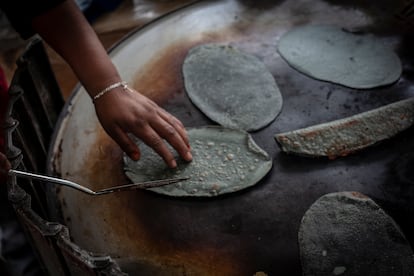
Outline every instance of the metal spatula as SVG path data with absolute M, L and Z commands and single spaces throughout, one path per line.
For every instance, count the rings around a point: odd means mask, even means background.
M 72 181 L 62 179 L 53 177 L 36 174 L 12 169 L 8 171 L 8 175 L 20 177 L 28 179 L 33 179 L 48 182 L 50 182 L 65 186 L 75 189 L 90 195 L 103 195 L 115 192 L 125 191 L 139 189 L 144 189 L 158 187 L 172 184 L 183 181 L 187 180 L 191 177 L 185 177 L 168 179 L 149 181 L 137 183 L 115 186 L 97 191 L 93 191 Z

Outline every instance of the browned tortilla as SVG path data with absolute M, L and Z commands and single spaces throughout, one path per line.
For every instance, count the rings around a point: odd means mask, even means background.
M 335 158 L 339 156 L 344 156 L 389 138 L 406 129 L 412 125 L 414 121 L 414 98 L 411 98 L 397 102 L 366 112 L 343 119 L 289 132 L 277 134 L 275 137 L 283 151 L 302 155 L 313 156 L 326 156 L 330 158 Z

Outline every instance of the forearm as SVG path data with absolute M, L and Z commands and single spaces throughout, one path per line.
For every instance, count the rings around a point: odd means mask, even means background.
M 155 150 L 172 169 L 177 166 L 174 156 L 164 141 L 169 142 L 185 160 L 191 161 L 192 157 L 190 151 L 189 141 L 183 124 L 176 118 L 161 108 L 149 99 L 137 92 L 129 93 L 118 93 L 114 91 L 99 98 L 94 105 L 99 121 L 108 134 L 113 138 L 130 157 L 136 161 L 140 156 L 139 148 L 127 134 L 132 134 L 139 138 Z M 32 27 L 50 46 L 67 61 L 92 98 L 105 88 L 113 84 L 121 81 L 119 74 L 94 31 L 76 5 L 72 0 L 68 0 L 32 20 Z M 112 90 L 119 90 L 124 88 L 118 87 Z
M 115 67 L 106 52 L 96 34 L 74 2 L 72 0 L 68 0 L 55 8 L 37 17 L 32 21 L 32 25 L 35 31 L 59 54 L 66 60 L 88 92 L 92 97 L 101 90 L 109 85 L 120 81 L 120 77 Z

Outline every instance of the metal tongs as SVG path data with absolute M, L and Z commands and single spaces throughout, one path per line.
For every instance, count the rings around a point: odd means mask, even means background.
M 167 179 L 142 182 L 116 186 L 96 191 L 91 190 L 74 182 L 58 178 L 47 176 L 21 171 L 12 169 L 8 171 L 8 176 L 15 176 L 24 178 L 29 179 L 33 179 L 42 181 L 55 183 L 60 185 L 67 186 L 90 195 L 103 195 L 115 192 L 125 191 L 138 189 L 142 189 L 153 188 L 172 184 L 187 180 L 191 177 L 186 177 Z

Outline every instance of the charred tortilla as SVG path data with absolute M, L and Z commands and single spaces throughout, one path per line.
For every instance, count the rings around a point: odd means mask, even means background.
M 202 112 L 212 120 L 225 127 L 250 131 L 257 130 L 267 125 L 275 119 L 282 109 L 282 97 L 278 87 L 273 77 L 263 62 L 251 55 L 238 50 L 231 46 L 212 44 L 206 44 L 191 49 L 185 59 L 183 66 L 183 71 L 185 88 L 190 99 Z
M 284 152 L 295 153 L 300 155 L 317 156 L 326 156 L 330 158 L 334 158 L 340 156 L 345 156 L 351 153 L 369 146 L 391 137 L 413 125 L 414 121 L 414 98 L 403 100 L 369 111 L 346 118 L 327 123 L 317 125 L 306 128 L 278 134 L 275 137 Z
M 136 162 L 126 157 L 124 160 L 124 169 L 126 174 L 132 182 L 137 182 L 182 177 L 190 177 L 189 180 L 180 183 L 149 189 L 155 192 L 166 195 L 173 196 L 214 196 L 240 190 L 252 186 L 265 176 L 272 166 L 272 160 L 262 149 L 257 146 L 249 134 L 243 131 L 223 128 L 219 127 L 205 127 L 201 128 L 194 128 L 187 130 L 192 147 L 193 161 L 189 163 L 179 160 L 177 169 L 169 169 L 161 158 L 155 152 L 144 144 L 139 145 L 142 152 L 142 159 Z
M 292 67 L 309 76 L 320 80 L 332 82 L 353 88 L 366 89 L 390 84 L 398 80 L 402 72 L 402 66 L 399 58 L 390 48 L 385 46 L 380 39 L 371 35 L 355 34 L 347 32 L 338 27 L 321 25 L 309 25 L 296 28 L 283 35 L 278 44 L 278 50 L 281 55 Z

